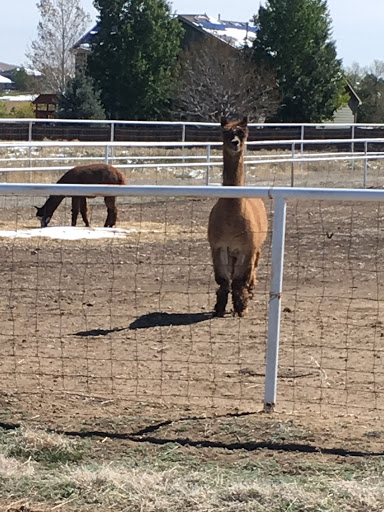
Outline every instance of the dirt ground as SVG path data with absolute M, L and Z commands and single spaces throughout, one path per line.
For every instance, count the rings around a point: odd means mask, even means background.
M 270 273 L 271 232 L 267 238 L 259 270 L 259 280 L 248 315 L 241 319 L 232 317 L 229 307 L 225 318 L 212 318 L 216 289 L 206 234 L 207 218 L 214 201 L 190 199 L 158 201 L 150 198 L 132 202 L 119 198 L 119 227 L 130 231 L 125 238 L 90 240 L 52 240 L 44 238 L 1 238 L 0 251 L 0 422 L 25 422 L 67 431 L 91 431 L 134 434 L 136 438 L 160 432 L 166 440 L 185 437 L 195 443 L 256 443 L 270 441 L 333 449 L 382 451 L 384 400 L 384 320 L 382 310 L 384 302 L 384 206 L 377 203 L 289 202 L 288 208 L 277 405 L 274 415 L 262 414 Z M 37 227 L 32 206 L 20 200 L 0 198 L 0 230 Z M 51 225 L 70 225 L 70 206 L 68 201 L 56 211 Z M 102 226 L 105 215 L 104 206 L 91 200 L 91 225 Z M 230 415 L 242 424 L 241 434 L 221 428 L 219 423 Z M 274 204 L 267 203 L 270 215 Z

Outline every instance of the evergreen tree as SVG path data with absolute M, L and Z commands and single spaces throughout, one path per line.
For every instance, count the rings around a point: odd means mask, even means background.
M 269 0 L 265 7 L 260 7 L 258 14 L 253 18 L 258 30 L 253 47 L 255 62 L 268 67 L 276 73 L 281 99 L 280 109 L 273 120 L 285 122 L 317 122 L 332 118 L 333 112 L 345 102 L 344 90 L 345 84 L 340 61 L 336 57 L 335 45 L 331 38 L 331 22 L 326 0 Z
M 105 119 L 105 113 L 100 101 L 100 94 L 94 90 L 93 82 L 92 78 L 81 75 L 79 75 L 68 81 L 65 91 L 59 96 L 57 113 L 59 118 L 80 119 Z
M 367 73 L 362 79 L 358 85 L 357 92 L 363 104 L 359 107 L 357 120 L 358 122 L 377 123 L 384 123 L 384 80 L 373 73 Z
M 177 56 L 179 52 L 182 29 L 177 19 L 171 16 L 170 8 L 166 0 L 95 0 L 95 6 L 99 11 L 99 30 L 88 61 L 88 71 L 101 91 L 101 98 L 109 117 L 119 119 L 159 119 L 166 110 L 171 92 L 173 77 Z

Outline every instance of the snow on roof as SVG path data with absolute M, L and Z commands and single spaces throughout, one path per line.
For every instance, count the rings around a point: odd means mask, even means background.
M 0 84 L 12 84 L 12 80 L 9 79 L 1 75 L 0 76 Z
M 138 231 L 135 229 L 126 230 L 118 228 L 92 228 L 64 226 L 59 226 L 57 227 L 50 227 L 21 230 L 0 230 L 0 237 L 19 238 L 46 237 L 54 239 L 76 240 L 83 239 L 117 238 L 125 238 L 130 233 Z
M 203 30 L 237 48 L 242 48 L 245 44 L 250 45 L 256 37 L 257 27 L 252 26 L 247 22 L 231 21 L 223 20 L 205 14 L 203 15 L 178 15 L 197 25 L 203 29 Z
M 91 49 L 91 45 L 94 39 L 94 36 L 98 33 L 99 29 L 99 25 L 97 24 L 77 41 L 72 48 L 72 50 L 75 49 L 80 49 L 88 51 L 92 50 Z
M 247 22 L 231 21 L 227 21 L 212 17 L 206 14 L 179 14 L 178 19 L 182 18 L 199 27 L 203 30 L 237 48 L 242 48 L 246 43 L 249 47 L 256 37 L 257 28 L 252 26 Z M 79 50 L 90 51 L 92 43 L 99 30 L 99 25 L 97 24 L 76 42 L 71 50 Z

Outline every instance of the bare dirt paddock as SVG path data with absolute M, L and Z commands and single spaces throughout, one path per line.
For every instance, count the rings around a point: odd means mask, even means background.
M 233 318 L 229 311 L 225 318 L 211 318 L 216 289 L 206 235 L 207 219 L 213 200 L 146 200 L 129 201 L 119 197 L 119 228 L 126 230 L 124 237 L 70 240 L 41 237 L 21 238 L 1 237 L 0 252 L 1 287 L 0 292 L 0 420 L 7 423 L 24 422 L 66 431 L 145 432 L 158 422 L 196 418 L 213 418 L 208 431 L 215 437 L 215 416 L 257 413 L 262 409 L 270 274 L 271 233 L 267 239 L 259 271 L 259 282 L 247 318 Z M 255 429 L 260 422 L 296 420 L 303 426 L 303 442 L 314 445 L 347 446 L 354 449 L 372 448 L 383 432 L 380 426 L 384 413 L 384 278 L 384 205 L 364 203 L 289 202 L 288 210 L 277 408 L 271 417 L 260 414 L 246 416 L 248 441 L 265 439 L 266 427 Z M 31 200 L 0 198 L 0 230 L 21 230 L 37 227 Z M 92 226 L 103 226 L 106 208 L 97 201 L 90 201 Z M 70 225 L 69 200 L 55 214 L 51 226 Z M 198 420 L 188 423 L 188 438 L 197 442 L 207 436 Z M 319 430 L 306 435 L 304 426 L 316 422 Z M 220 443 L 233 438 L 233 433 L 221 433 Z M 181 437 L 177 432 L 168 431 L 170 438 Z M 377 434 L 362 439 L 364 431 Z M 274 205 L 267 204 L 270 215 Z

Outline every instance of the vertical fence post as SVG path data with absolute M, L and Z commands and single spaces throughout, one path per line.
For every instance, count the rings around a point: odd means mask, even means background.
M 211 146 L 209 145 L 207 145 L 206 152 L 206 159 L 208 164 L 210 163 L 211 159 Z M 206 170 L 206 184 L 208 187 L 210 180 L 210 165 L 207 165 Z
M 364 152 L 365 156 L 364 163 L 364 171 L 363 184 L 363 188 L 366 188 L 367 186 L 367 181 L 368 163 L 368 155 L 367 157 L 368 151 L 368 143 L 366 140 L 364 143 Z
M 115 126 L 114 122 L 111 122 L 110 131 L 110 138 L 111 142 L 114 142 Z M 112 146 L 111 149 L 111 164 L 113 164 L 114 154 L 114 146 Z
M 108 144 L 106 144 L 105 149 L 105 153 L 104 160 L 105 164 L 108 164 L 109 162 L 109 148 Z
M 354 156 L 354 151 L 355 145 L 354 147 L 355 131 L 355 127 L 353 124 L 351 127 L 351 137 L 352 141 L 351 144 L 351 148 L 352 156 Z M 354 170 L 354 160 L 352 157 L 352 170 Z
M 28 140 L 30 144 L 32 141 L 32 125 L 33 127 L 32 121 L 29 121 L 28 124 Z M 32 154 L 32 150 L 31 146 L 30 145 L 28 149 L 29 165 L 30 169 L 32 166 L 32 162 L 31 158 Z M 32 170 L 30 170 L 30 181 L 32 184 Z
M 278 364 L 281 308 L 281 299 L 283 276 L 284 250 L 286 218 L 286 200 L 278 194 L 274 200 L 273 232 L 272 239 L 272 254 L 271 281 L 269 305 L 268 332 L 266 358 L 265 392 L 264 399 L 264 411 L 273 411 L 276 401 Z
M 183 144 L 185 142 L 186 132 L 186 127 L 184 122 L 182 125 L 182 140 Z M 184 156 L 184 153 L 185 149 L 183 145 L 182 147 L 182 160 L 183 164 L 185 160 Z
M 305 131 L 305 127 L 303 124 L 301 127 L 301 136 L 300 153 L 302 157 L 304 150 L 304 143 Z
M 291 187 L 294 187 L 294 167 L 295 149 L 295 145 L 296 144 L 292 143 L 291 148 L 291 159 L 292 157 L 291 164 Z

